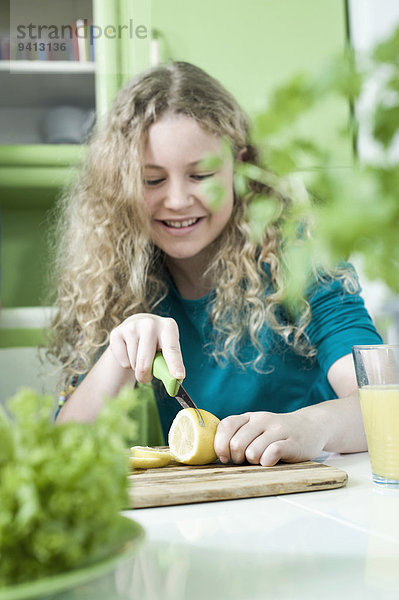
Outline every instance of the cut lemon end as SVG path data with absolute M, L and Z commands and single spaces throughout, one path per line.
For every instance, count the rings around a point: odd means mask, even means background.
M 171 454 L 167 449 L 163 450 L 149 447 L 139 446 L 135 446 L 130 448 L 132 456 L 129 459 L 130 468 L 148 469 L 146 468 L 157 468 L 167 466 L 170 462 L 172 458 Z
M 171 459 L 169 456 L 163 458 L 153 457 L 155 458 L 145 457 L 136 457 L 132 456 L 134 457 L 129 457 L 129 464 L 131 468 L 136 469 L 148 469 L 155 468 L 164 467 L 168 465 Z
M 166 456 L 172 457 L 171 456 L 168 448 L 163 449 L 146 446 L 134 446 L 130 448 L 131 454 L 136 457 L 148 457 L 153 458 L 158 457 L 163 458 Z
M 215 461 L 217 456 L 214 450 L 214 440 L 219 420 L 216 416 L 209 412 L 202 409 L 199 410 L 205 423 L 204 428 L 200 423 L 195 409 L 191 408 L 187 408 L 178 412 L 171 426 L 168 437 L 168 441 L 171 455 L 175 460 L 184 464 L 196 465 L 207 464 Z

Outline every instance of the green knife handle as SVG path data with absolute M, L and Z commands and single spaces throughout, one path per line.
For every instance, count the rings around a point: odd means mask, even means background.
M 169 396 L 175 397 L 177 394 L 180 387 L 181 382 L 172 376 L 169 371 L 168 367 L 164 358 L 162 352 L 157 352 L 154 359 L 153 363 L 152 372 L 154 377 L 162 381 Z

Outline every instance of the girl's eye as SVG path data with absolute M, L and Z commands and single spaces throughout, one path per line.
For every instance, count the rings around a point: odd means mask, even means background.
M 209 173 L 203 174 L 195 174 L 191 175 L 192 179 L 193 179 L 197 181 L 201 181 L 208 178 L 212 177 L 215 173 L 213 172 Z
M 164 181 L 164 178 L 159 178 L 157 179 L 145 179 L 144 181 L 144 185 L 149 187 L 158 185 L 159 184 Z

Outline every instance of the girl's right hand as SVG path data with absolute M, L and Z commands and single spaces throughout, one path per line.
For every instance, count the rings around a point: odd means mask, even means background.
M 163 354 L 171 375 L 177 379 L 185 379 L 185 370 L 180 349 L 178 325 L 174 319 L 145 313 L 140 313 L 129 317 L 113 330 L 110 335 L 110 348 L 117 362 L 124 368 L 133 370 L 137 381 L 141 383 L 149 383 L 152 379 L 152 365 L 156 351 L 161 350 Z

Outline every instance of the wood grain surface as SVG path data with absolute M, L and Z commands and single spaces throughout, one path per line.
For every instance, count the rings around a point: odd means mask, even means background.
M 133 471 L 129 478 L 129 486 L 130 508 L 155 507 L 213 501 L 228 500 L 331 489 L 344 486 L 348 479 L 346 472 L 329 466 L 311 461 L 292 464 L 280 463 L 272 467 L 264 467 L 249 464 L 237 465 L 225 465 L 218 462 L 202 466 L 188 466 L 174 463 L 162 468 Z

